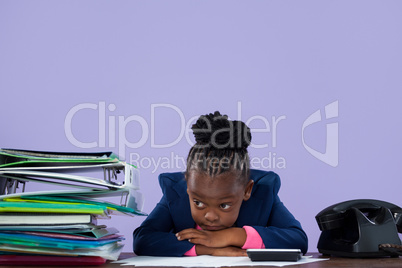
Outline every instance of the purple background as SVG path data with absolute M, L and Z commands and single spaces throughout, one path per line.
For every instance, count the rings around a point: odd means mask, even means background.
M 218 110 L 234 119 L 247 120 L 255 116 L 260 116 L 249 124 L 253 128 L 264 128 L 263 118 L 271 124 L 271 132 L 253 133 L 254 144 L 269 144 L 264 148 L 250 148 L 250 155 L 258 160 L 271 156 L 271 167 L 267 161 L 263 169 L 276 171 L 282 178 L 281 199 L 301 222 L 309 237 L 309 250 L 314 253 L 320 232 L 314 218 L 319 211 L 334 203 L 356 198 L 375 198 L 402 205 L 400 192 L 401 116 L 400 97 L 402 65 L 402 1 L 177 1 L 0 1 L 0 86 L 1 92 L 0 147 L 56 151 L 113 151 L 133 164 L 137 153 L 141 158 L 141 189 L 146 198 L 144 211 L 149 213 L 162 196 L 156 178 L 160 172 L 184 170 L 184 164 L 175 165 L 170 158 L 185 159 L 191 144 L 181 134 L 185 129 L 180 120 L 182 115 L 186 124 L 196 116 Z M 327 123 L 336 123 L 340 129 L 335 138 L 339 143 L 338 165 L 333 167 L 312 156 L 304 147 L 301 139 L 303 122 L 317 110 L 322 110 L 323 120 L 305 129 L 305 142 L 317 151 L 325 152 Z M 132 231 L 143 221 L 144 217 L 131 218 L 116 216 L 105 223 L 118 228 L 127 237 L 125 251 L 132 251 Z M 66 134 L 65 120 L 71 109 L 85 102 L 97 108 L 77 111 L 72 120 L 71 130 L 75 138 L 82 142 L 98 142 L 93 148 L 79 148 Z M 324 107 L 338 100 L 338 117 L 325 120 Z M 168 144 L 178 139 L 177 143 L 166 148 L 155 148 L 151 142 L 151 131 L 156 144 Z M 286 118 L 278 123 L 275 135 L 272 129 L 272 116 Z M 139 146 L 125 146 L 124 139 L 136 144 L 142 137 L 145 143 Z M 149 162 L 163 160 L 166 165 L 155 168 Z M 151 119 L 152 105 L 170 104 L 171 108 L 157 106 Z M 103 117 L 99 113 L 103 104 L 106 108 Z M 133 119 L 124 126 L 119 120 Z M 144 128 L 139 122 L 141 118 L 148 126 Z M 285 161 L 285 165 L 278 165 L 278 161 Z

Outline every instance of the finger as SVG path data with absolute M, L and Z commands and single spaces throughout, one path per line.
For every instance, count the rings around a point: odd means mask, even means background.
M 190 238 L 192 239 L 188 239 L 188 241 L 196 245 L 202 245 L 207 246 L 206 240 L 201 238 Z
M 179 241 L 180 240 L 186 240 L 190 239 L 199 238 L 203 237 L 203 234 L 195 230 L 196 231 L 181 232 L 176 235 Z
M 247 257 L 248 256 L 246 250 L 244 249 L 242 249 L 240 253 L 240 256 L 244 256 Z
M 192 233 L 199 232 L 199 231 L 193 228 L 188 228 L 190 229 L 185 229 L 177 233 L 176 236 L 185 234 L 190 233 Z
M 201 235 L 200 234 L 200 232 L 198 230 L 194 229 L 185 229 L 187 230 L 183 230 L 177 233 L 176 236 L 179 240 L 189 239 L 193 237 Z
M 188 233 L 190 233 L 195 229 L 191 228 L 189 229 L 185 229 L 175 234 L 175 235 L 180 241 L 179 237 L 180 238 L 184 235 Z

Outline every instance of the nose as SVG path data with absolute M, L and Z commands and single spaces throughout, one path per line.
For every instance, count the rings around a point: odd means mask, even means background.
M 210 222 L 214 222 L 218 220 L 219 219 L 219 215 L 213 210 L 208 210 L 205 214 L 205 216 L 204 216 L 206 220 Z

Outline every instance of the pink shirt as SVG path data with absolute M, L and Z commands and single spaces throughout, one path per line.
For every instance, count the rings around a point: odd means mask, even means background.
M 253 227 L 247 226 L 243 226 L 243 228 L 246 232 L 246 240 L 243 246 L 242 245 L 242 249 L 258 249 L 265 248 L 265 246 L 260 235 L 258 233 Z M 185 253 L 184 256 L 197 256 L 195 248 L 195 246 L 193 246 L 190 250 Z M 201 230 L 201 229 L 197 224 L 196 229 Z

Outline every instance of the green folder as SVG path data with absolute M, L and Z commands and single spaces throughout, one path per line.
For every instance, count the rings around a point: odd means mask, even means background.
M 0 149 L 0 168 L 13 167 L 24 167 L 47 166 L 55 166 L 84 165 L 93 164 L 112 163 L 120 161 L 117 156 L 111 152 L 82 153 L 58 152 L 34 151 L 29 150 L 7 149 Z
M 67 225 L 52 225 L 30 226 L 22 226 L 10 225 L 0 226 L 0 232 L 19 231 L 45 232 L 52 233 L 52 232 L 59 233 L 79 235 L 80 236 L 94 238 L 101 238 L 108 235 L 112 234 L 116 234 L 120 231 L 113 227 L 108 227 L 105 225 L 83 224 L 69 224 Z
M 96 248 L 104 245 L 121 241 L 125 238 L 122 237 L 105 240 L 85 240 L 63 239 L 40 236 L 19 233 L 0 233 L 0 240 L 2 241 L 2 245 L 9 245 L 22 246 L 26 247 L 28 246 L 32 246 L 36 248 L 41 248 L 45 247 L 50 248 L 56 248 L 60 249 L 73 250 L 79 248 Z
M 62 204 L 42 203 L 20 202 L 0 202 L 0 213 L 11 212 L 20 212 L 39 213 L 37 212 L 44 213 L 78 213 L 93 214 L 105 217 L 107 214 L 107 206 L 84 204 Z
M 20 198 L 28 201 L 29 200 L 33 200 L 53 202 L 79 203 L 91 205 L 104 206 L 110 209 L 118 211 L 125 213 L 137 215 L 142 216 L 147 216 L 147 214 L 136 210 L 129 207 L 125 207 L 115 204 L 108 202 L 102 201 L 98 201 L 91 199 L 87 199 L 69 198 L 65 197 L 47 196 L 20 196 Z

